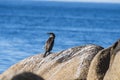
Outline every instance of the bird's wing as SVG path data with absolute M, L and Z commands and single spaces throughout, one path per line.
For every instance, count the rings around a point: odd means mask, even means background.
M 52 48 L 54 43 L 54 39 L 53 38 L 49 38 L 46 43 L 45 45 L 45 49 L 46 51 L 50 51 Z

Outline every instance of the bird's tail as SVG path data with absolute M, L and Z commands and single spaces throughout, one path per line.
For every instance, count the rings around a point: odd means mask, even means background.
M 43 56 L 44 57 L 46 57 L 47 53 L 47 51 L 46 51 Z

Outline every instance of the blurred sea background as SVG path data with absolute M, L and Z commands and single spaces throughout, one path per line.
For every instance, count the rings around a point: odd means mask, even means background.
M 117 40 L 120 38 L 120 4 L 116 4 L 96 3 L 86 3 L 66 2 L 39 2 L 35 1 L 37 2 L 21 3 L 13 3 L 15 2 L 7 3 L 1 2 L 0 5 L 0 73 L 4 72 L 7 69 L 12 65 L 18 62 L 23 59 L 36 54 L 44 53 L 44 45 L 49 36 L 45 33 L 50 32 L 54 32 L 56 35 L 55 44 L 53 49 L 52 52 L 58 52 L 72 47 L 85 45 L 88 44 L 94 44 L 99 45 L 105 48 L 109 47 L 111 45 Z

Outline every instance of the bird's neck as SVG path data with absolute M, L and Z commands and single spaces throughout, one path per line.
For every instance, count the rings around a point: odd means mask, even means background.
M 55 37 L 53 36 L 48 37 L 51 38 L 55 39 Z
M 50 35 L 50 37 L 55 37 L 52 35 Z

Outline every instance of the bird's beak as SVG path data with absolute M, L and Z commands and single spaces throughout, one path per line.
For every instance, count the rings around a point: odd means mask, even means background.
M 49 34 L 51 33 L 46 33 Z
M 48 33 L 46 34 L 50 34 L 52 33 Z

